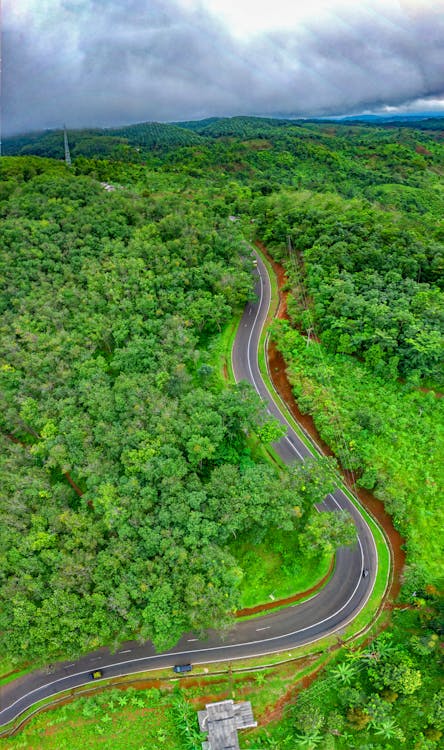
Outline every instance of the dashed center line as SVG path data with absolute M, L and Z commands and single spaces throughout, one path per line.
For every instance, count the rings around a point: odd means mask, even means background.
M 128 649 L 126 650 L 122 650 L 117 653 L 121 653 L 120 654 L 130 653 L 132 649 Z
M 351 602 L 362 582 L 362 573 L 364 562 L 364 550 L 361 541 L 360 536 L 358 536 L 358 543 L 361 555 L 361 570 L 358 571 L 359 577 L 356 586 L 344 604 L 337 609 L 333 613 L 314 623 L 285 634 L 286 638 L 309 631 L 316 626 L 320 626 L 329 621 L 335 616 L 339 615 Z M 57 685 L 60 690 L 67 680 L 72 680 L 78 678 L 76 682 L 86 679 L 86 673 L 82 671 L 76 674 L 57 678 L 42 686 L 35 688 L 27 693 L 22 695 L 6 708 L 0 710 L 0 716 L 14 707 L 21 704 L 31 696 L 37 697 L 40 691 Z M 262 279 L 260 276 L 260 303 L 254 319 L 253 326 L 249 336 L 247 347 L 247 359 L 248 367 L 251 377 L 251 383 L 260 396 L 259 389 L 252 372 L 250 356 L 250 347 L 252 339 L 253 330 L 258 320 L 263 297 L 263 286 Z M 121 669 L 126 665 L 131 665 L 134 669 L 134 665 L 141 666 L 146 661 L 150 664 L 154 664 L 162 655 L 155 656 L 140 656 L 130 660 L 118 662 L 111 664 L 106 664 L 107 668 L 114 667 L 118 667 Z M 239 647 L 239 645 L 246 646 L 262 644 L 276 642 L 277 645 L 281 639 L 284 635 L 268 636 L 263 639 L 247 641 L 240 643 L 226 644 L 221 648 L 229 654 L 229 649 L 234 649 Z M 217 662 L 217 651 L 222 646 L 211 646 L 203 648 L 200 646 L 198 651 L 191 649 L 177 653 L 175 656 L 183 656 L 189 658 L 190 654 L 198 654 L 199 658 L 203 658 L 204 652 L 209 654 L 213 652 L 215 657 L 210 663 Z M 303 457 L 293 441 L 295 438 L 289 434 L 283 437 L 303 461 Z M 374 540 L 365 520 L 361 516 L 361 522 L 368 530 L 374 549 L 377 569 L 377 553 Z M 342 496 L 339 503 L 332 493 L 329 497 L 339 509 L 346 502 L 347 498 Z M 103 654 L 103 655 L 89 658 L 89 662 L 95 662 L 106 658 L 110 659 L 110 655 Z M 360 601 L 358 611 L 361 611 L 367 602 L 371 592 L 371 586 L 368 593 L 364 601 Z M 265 631 L 272 628 L 272 626 L 264 626 L 256 629 L 256 632 Z M 358 613 L 355 610 L 351 615 L 347 615 L 346 624 Z M 125 654 L 137 649 L 122 650 L 118 653 Z M 200 639 L 194 638 L 189 638 L 188 642 L 198 641 Z M 297 443 L 302 451 L 304 451 L 304 446 Z M 337 632 L 338 628 L 337 624 L 332 632 Z M 314 642 L 319 639 L 317 637 L 308 642 Z M 78 668 L 86 669 L 84 666 L 79 664 Z M 68 667 L 77 666 L 74 664 L 69 664 Z M 261 646 L 257 651 L 262 651 L 263 646 Z M 90 684 L 82 681 L 81 685 Z M 273 653 L 276 651 L 268 651 L 268 653 Z M 262 654 L 255 654 L 256 657 Z M 288 656 L 292 656 L 291 651 Z M 233 362 L 233 370 L 235 370 Z M 295 604 L 292 606 L 299 606 Z M 17 714 L 19 715 L 20 709 Z

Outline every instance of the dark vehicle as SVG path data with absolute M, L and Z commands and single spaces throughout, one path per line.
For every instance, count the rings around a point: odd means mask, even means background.
M 180 673 L 189 672 L 193 669 L 191 664 L 186 664 L 182 665 L 175 665 L 172 670 L 176 673 Z
M 364 568 L 362 573 L 362 577 L 364 578 L 368 577 L 369 573 L 369 570 L 366 568 Z
M 95 670 L 89 673 L 90 679 L 94 680 L 99 679 L 103 676 L 103 670 Z

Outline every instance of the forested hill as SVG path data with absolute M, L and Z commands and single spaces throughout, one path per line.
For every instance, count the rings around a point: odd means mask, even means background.
M 120 128 L 106 129 L 88 129 L 69 131 L 69 141 L 73 156 L 103 157 L 110 156 L 120 159 L 136 159 L 139 149 L 149 150 L 164 147 L 170 148 L 182 145 L 194 145 L 201 142 L 200 136 L 190 130 L 173 125 L 153 122 L 134 125 Z M 64 158 L 64 141 L 63 132 L 58 130 L 6 138 L 3 143 L 3 152 L 7 155 L 19 154 L 24 155 L 32 154 L 45 157 Z
M 33 157 L 3 158 L 0 163 L 2 239 L 0 302 L 1 349 L 0 470 L 1 487 L 0 574 L 0 651 L 12 658 L 46 661 L 132 638 L 152 639 L 158 648 L 175 643 L 183 631 L 225 626 L 239 604 L 239 585 L 243 571 L 228 549 L 228 541 L 250 535 L 256 541 L 273 528 L 304 531 L 317 515 L 313 506 L 323 493 L 322 481 L 313 494 L 306 470 L 296 468 L 282 479 L 271 465 L 252 456 L 246 437 L 253 428 L 265 440 L 274 438 L 259 401 L 251 388 L 229 386 L 221 380 L 219 351 L 213 349 L 223 327 L 245 303 L 252 291 L 252 261 L 238 224 L 229 220 L 229 206 L 192 180 L 145 172 L 138 185 L 108 191 L 95 179 L 67 170 L 63 163 Z
M 187 152 L 181 147 L 201 147 L 207 159 L 211 162 L 211 152 L 215 146 L 220 167 L 242 172 L 238 165 L 239 159 L 251 169 L 263 171 L 267 167 L 264 156 L 253 152 L 272 149 L 276 154 L 282 154 L 280 166 L 284 166 L 285 155 L 287 170 L 294 172 L 299 160 L 334 166 L 340 154 L 359 158 L 359 168 L 379 165 L 392 170 L 396 162 L 410 162 L 413 167 L 427 166 L 430 149 L 423 146 L 423 141 L 440 143 L 444 128 L 444 118 L 427 119 L 365 120 L 322 121 L 294 120 L 240 116 L 173 123 L 148 122 L 116 128 L 67 130 L 72 156 L 95 157 L 137 162 L 152 158 L 154 154 L 165 154 L 177 152 L 181 163 L 187 153 L 194 159 L 200 149 L 192 148 Z M 4 138 L 2 148 L 5 155 L 35 155 L 60 159 L 64 156 L 63 132 L 59 129 Z M 233 146 L 238 153 L 238 160 L 233 160 Z M 424 158 L 414 160 L 414 153 Z M 392 145 L 393 155 L 388 147 Z
M 2 652 L 19 657 L 50 658 L 52 654 L 76 653 L 132 636 L 153 639 L 159 646 L 174 642 L 184 630 L 222 622 L 236 604 L 236 582 L 241 574 L 223 546 L 229 536 L 255 521 L 266 524 L 271 513 L 282 516 L 289 502 L 277 496 L 275 475 L 246 459 L 242 475 L 238 469 L 244 449 L 243 432 L 257 416 L 258 406 L 249 392 L 219 387 L 203 343 L 228 320 L 233 308 L 245 301 L 251 288 L 250 266 L 235 228 L 226 221 L 216 231 L 214 215 L 173 194 L 144 201 L 121 190 L 111 194 L 89 177 L 75 176 L 53 161 L 3 159 L 0 170 L 10 195 L 1 203 L 2 223 L 1 324 L 2 330 L 1 407 L 2 526 L 0 548 L 1 613 L 0 624 Z M 226 485 L 235 486 L 238 511 L 228 514 Z
M 444 148 L 440 123 L 410 123 L 293 122 L 241 117 L 169 124 L 146 123 L 112 130 L 69 131 L 73 165 L 64 166 L 62 131 L 5 140 L 9 155 L 0 158 L 0 395 L 0 652 L 17 663 L 44 663 L 133 638 L 153 640 L 158 649 L 174 643 L 184 631 L 227 626 L 239 604 L 240 581 L 249 569 L 238 550 L 274 540 L 271 555 L 303 570 L 305 560 L 350 539 L 348 519 L 315 512 L 314 505 L 331 487 L 331 467 L 322 462 L 279 472 L 264 456 L 262 444 L 276 435 L 251 388 L 226 384 L 221 348 L 229 349 L 230 329 L 252 292 L 251 240 L 259 240 L 286 269 L 287 317 L 270 331 L 286 362 L 288 376 L 301 409 L 311 414 L 320 433 L 358 485 L 380 498 L 406 540 L 407 564 L 402 580 L 402 608 L 391 616 L 397 627 L 378 642 L 339 683 L 311 698 L 309 721 L 289 719 L 288 735 L 294 746 L 306 739 L 314 718 L 318 746 L 389 747 L 375 729 L 382 720 L 388 737 L 404 737 L 406 747 L 436 750 L 444 728 L 438 682 L 442 557 L 443 354 Z

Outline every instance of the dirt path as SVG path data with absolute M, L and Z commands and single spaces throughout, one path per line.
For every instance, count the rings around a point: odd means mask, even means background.
M 398 596 L 401 585 L 401 577 L 405 561 L 405 553 L 401 546 L 406 542 L 394 527 L 391 516 L 386 512 L 383 503 L 370 492 L 355 485 L 349 472 L 340 467 L 344 481 L 348 488 L 356 494 L 363 505 L 378 521 L 390 543 L 392 554 L 393 575 L 389 591 L 389 598 L 393 600 Z M 334 455 L 329 446 L 323 441 L 316 428 L 312 417 L 308 414 L 302 413 L 294 397 L 291 386 L 286 373 L 287 367 L 283 356 L 277 349 L 274 343 L 270 342 L 268 348 L 268 361 L 271 378 L 276 389 L 294 417 L 321 448 L 326 455 Z M 279 305 L 276 317 L 288 320 L 287 307 L 287 292 L 282 289 L 287 282 L 284 268 L 270 257 L 263 244 L 258 242 L 256 244 L 272 265 L 278 281 L 279 297 Z
M 307 675 L 298 680 L 296 684 L 291 685 L 285 693 L 280 697 L 276 703 L 268 708 L 260 718 L 259 725 L 264 726 L 272 722 L 276 722 L 282 719 L 285 711 L 289 705 L 293 705 L 296 701 L 300 692 L 309 687 L 319 674 L 324 668 L 324 663 Z M 307 665 L 311 661 L 307 659 Z

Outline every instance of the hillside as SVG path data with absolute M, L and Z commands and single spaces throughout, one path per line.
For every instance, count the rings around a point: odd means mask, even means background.
M 195 145 L 201 142 L 199 135 L 187 129 L 171 124 L 149 122 L 118 128 L 74 130 L 68 130 L 69 142 L 72 156 L 103 157 L 132 160 L 137 160 L 137 150 L 144 149 L 153 149 Z M 5 138 L 3 142 L 3 154 L 8 155 L 35 155 L 59 159 L 64 158 L 63 130 Z
M 121 128 L 69 131 L 73 167 L 63 164 L 63 132 L 55 131 L 5 139 L 5 156 L 0 161 L 0 213 L 2 224 L 0 311 L 2 362 L 0 369 L 2 518 L 0 537 L 0 647 L 18 666 L 26 660 L 39 664 L 134 638 L 153 640 L 159 650 L 176 643 L 182 633 L 229 626 L 259 551 L 289 572 L 319 563 L 322 551 L 346 537 L 347 521 L 338 529 L 320 519 L 313 506 L 329 486 L 323 463 L 283 473 L 263 447 L 277 434 L 250 388 L 227 383 L 230 340 L 243 307 L 253 292 L 250 242 L 257 241 L 279 265 L 287 305 L 270 336 L 284 358 L 287 377 L 301 411 L 312 417 L 316 428 L 356 485 L 382 501 L 405 540 L 406 564 L 397 601 L 390 603 L 364 640 L 322 655 L 324 671 L 298 702 L 298 714 L 282 708 L 295 694 L 294 674 L 280 689 L 254 677 L 263 724 L 242 740 L 246 747 L 407 748 L 437 750 L 444 730 L 439 677 L 439 639 L 442 634 L 442 457 L 444 450 L 443 382 L 444 150 L 440 119 L 402 122 L 298 121 L 235 117 L 169 124 L 143 123 Z

